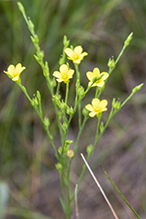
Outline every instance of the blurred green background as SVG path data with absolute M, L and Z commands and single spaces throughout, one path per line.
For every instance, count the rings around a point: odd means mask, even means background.
M 22 73 L 22 82 L 32 97 L 37 90 L 41 91 L 44 114 L 51 118 L 51 129 L 54 134 L 56 143 L 59 147 L 58 131 L 56 125 L 55 116 L 50 96 L 40 67 L 36 62 L 33 56 L 35 51 L 30 39 L 30 34 L 26 24 L 17 6 L 17 0 L 0 0 L 0 180 L 4 180 L 9 186 L 9 196 L 8 209 L 9 213 L 6 218 L 33 218 L 30 212 L 26 214 L 25 209 L 38 212 L 55 219 L 64 218 L 58 198 L 61 194 L 58 174 L 55 168 L 56 161 L 52 149 L 38 117 L 17 85 L 10 81 L 3 72 L 11 64 L 15 65 L 20 62 L 28 68 Z M 27 14 L 35 25 L 35 30 L 39 37 L 41 49 L 45 51 L 45 58 L 48 62 L 51 72 L 58 69 L 58 61 L 62 52 L 63 35 L 67 36 L 73 46 L 82 45 L 84 49 L 89 54 L 80 65 L 82 84 L 85 88 L 88 82 L 85 76 L 85 72 L 97 66 L 103 71 L 108 71 L 107 62 L 112 56 L 117 57 L 128 35 L 133 31 L 133 39 L 108 81 L 103 97 L 107 98 L 109 102 L 115 97 L 124 100 L 130 93 L 133 87 L 141 83 L 145 83 L 146 61 L 146 0 L 135 1 L 129 0 L 41 0 L 21 0 Z M 146 102 L 145 93 L 146 89 L 144 85 L 142 90 L 136 94 L 124 108 L 115 116 L 97 147 L 91 159 L 90 164 L 103 187 L 115 210 L 120 218 L 136 218 L 107 180 L 99 166 L 100 162 L 124 195 L 143 219 L 146 215 L 146 188 L 145 184 L 146 178 L 145 168 L 146 154 L 146 119 L 145 106 Z M 78 196 L 80 218 L 88 218 L 113 219 L 112 215 L 87 170 L 81 186 L 81 191 Z M 85 154 L 87 145 L 93 143 L 96 124 L 95 119 L 90 119 L 84 130 L 77 155 L 72 170 L 72 179 L 73 188 L 80 174 L 83 163 L 80 156 L 80 152 Z M 69 136 L 73 141 L 76 137 L 77 129 L 76 117 L 72 120 Z M 74 83 L 70 89 L 70 104 L 74 96 Z M 83 102 L 83 106 L 92 99 L 92 91 Z M 75 209 L 73 208 L 73 218 L 75 218 Z M 62 95 L 65 90 L 62 85 Z

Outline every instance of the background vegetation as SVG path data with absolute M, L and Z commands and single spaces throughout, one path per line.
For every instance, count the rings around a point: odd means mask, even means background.
M 31 214 L 24 211 L 24 209 L 38 212 L 55 219 L 63 218 L 60 202 L 58 198 L 61 194 L 58 175 L 55 166 L 56 161 L 54 155 L 39 119 L 27 100 L 18 87 L 7 78 L 3 73 L 7 68 L 10 63 L 16 64 L 20 62 L 28 68 L 22 74 L 22 80 L 31 96 L 38 90 L 41 92 L 43 99 L 43 110 L 52 120 L 52 131 L 56 137 L 56 144 L 58 141 L 55 117 L 50 97 L 40 68 L 33 57 L 35 51 L 31 42 L 29 32 L 21 14 L 18 9 L 16 0 L 7 1 L 1 0 L 0 3 L 0 179 L 6 182 L 9 187 L 9 198 L 8 207 L 12 214 L 7 214 L 7 218 L 32 218 Z M 145 73 L 146 71 L 146 30 L 145 26 L 146 20 L 146 4 L 145 0 L 134 1 L 132 0 L 73 0 L 20 0 L 26 10 L 27 15 L 31 17 L 40 40 L 41 49 L 45 50 L 45 58 L 49 63 L 51 72 L 58 69 L 58 62 L 62 49 L 62 44 L 63 36 L 66 35 L 74 46 L 81 44 L 88 55 L 80 67 L 85 72 L 97 66 L 103 71 L 108 71 L 107 65 L 108 59 L 112 56 L 116 57 L 122 47 L 124 41 L 131 31 L 134 33 L 132 42 L 117 66 L 108 82 L 104 95 L 110 102 L 114 96 L 122 101 L 130 92 L 134 86 L 146 81 Z M 140 92 L 134 96 L 128 105 L 121 110 L 111 123 L 104 136 L 99 143 L 95 152 L 92 157 L 90 164 L 120 218 L 134 218 L 133 214 L 128 208 L 107 180 L 98 164 L 101 163 L 124 195 L 142 218 L 146 217 L 146 188 L 145 184 L 146 178 L 145 168 L 146 152 L 146 137 L 145 90 L 145 85 Z M 78 203 L 80 218 L 98 218 L 102 219 L 109 218 L 113 218 L 107 206 L 87 171 L 81 186 L 81 191 L 78 196 Z M 80 145 L 78 156 L 76 158 L 72 171 L 72 179 L 73 189 L 81 170 L 83 162 L 80 156 L 80 152 L 85 154 L 87 145 L 92 143 L 96 125 L 94 119 L 91 119 L 84 131 Z M 76 127 L 76 118 L 74 118 L 70 129 L 69 138 L 73 140 L 76 136 L 77 132 Z M 85 87 L 87 83 L 87 79 L 82 75 L 82 82 Z M 85 104 L 92 98 L 92 91 L 87 97 Z M 75 210 L 73 209 L 73 219 L 75 216 Z M 71 91 L 73 92 L 74 84 L 72 84 Z M 70 97 L 70 103 L 73 97 L 73 94 Z M 62 87 L 62 94 L 63 96 L 64 87 Z

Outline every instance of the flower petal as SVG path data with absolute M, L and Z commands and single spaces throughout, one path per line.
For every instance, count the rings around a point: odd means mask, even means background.
M 60 78 L 61 76 L 61 75 L 59 71 L 55 71 L 53 74 L 54 77 Z
M 100 100 L 98 98 L 94 98 L 92 101 L 93 108 L 98 108 L 99 106 Z
M 67 48 L 64 50 L 66 54 L 70 57 L 73 57 L 74 53 L 72 49 L 68 48 Z
M 59 67 L 61 68 L 59 68 L 61 73 L 67 72 L 68 70 L 68 68 L 66 64 L 64 64 Z
M 101 100 L 100 103 L 100 108 L 102 106 L 103 107 L 107 106 L 108 102 L 108 101 L 104 99 L 105 100 Z
M 98 81 L 94 83 L 93 86 L 103 87 L 104 85 L 104 81 Z
M 91 117 L 95 117 L 93 116 L 97 115 L 97 112 L 93 112 L 93 111 L 89 113 L 90 118 Z
M 103 74 L 102 78 L 100 79 L 105 80 L 109 77 L 109 74 L 106 72 L 102 72 L 101 74 Z
M 72 78 L 73 74 L 74 74 L 74 70 L 70 69 L 68 72 L 68 77 L 69 79 Z
M 98 77 L 100 75 L 100 71 L 99 68 L 95 68 L 93 69 L 93 73 L 95 76 L 93 77 Z
M 92 111 L 93 111 L 93 106 L 91 104 L 87 104 L 85 107 L 87 110 Z
M 93 80 L 95 76 L 94 75 L 92 72 L 88 71 L 86 74 L 87 78 L 91 81 Z
M 82 53 L 83 49 L 81 46 L 76 46 L 74 49 L 74 53 L 78 54 L 79 55 Z

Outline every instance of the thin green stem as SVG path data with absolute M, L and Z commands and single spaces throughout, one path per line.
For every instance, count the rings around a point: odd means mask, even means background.
M 80 83 L 80 75 L 78 67 L 78 64 L 75 64 L 75 67 L 77 78 L 79 81 Z
M 51 135 L 49 130 L 44 121 L 43 117 L 42 112 L 39 111 L 36 105 L 33 104 L 32 100 L 28 94 L 26 89 L 23 85 L 19 84 L 18 84 L 28 99 L 33 107 L 36 111 L 40 118 L 43 124 L 48 136 L 54 150 L 56 158 L 59 160 L 60 159 L 56 148 L 54 143 L 52 135 Z
M 140 219 L 140 217 L 133 208 L 130 204 L 122 194 L 120 191 L 113 182 L 107 173 L 101 165 L 100 165 L 106 176 L 114 187 L 120 195 L 125 202 L 133 212 L 136 216 L 138 219 Z
M 74 153 L 76 153 L 78 147 L 78 143 L 81 135 L 82 133 L 83 127 L 84 129 L 85 124 L 89 117 L 87 116 L 85 116 L 82 124 L 79 130 L 78 134 L 75 145 L 74 149 Z
M 81 126 L 81 104 L 79 101 L 78 108 L 78 119 L 79 129 Z M 79 74 L 78 64 L 75 64 L 75 68 L 77 77 L 77 80 L 79 80 L 79 86 L 80 84 L 80 72 Z M 77 95 L 78 97 L 78 94 Z
M 69 89 L 69 83 L 70 82 L 66 83 L 66 90 L 65 101 L 66 106 L 67 104 L 68 97 Z
M 115 62 L 113 67 L 109 69 L 109 76 L 111 74 L 114 69 L 115 69 L 116 65 L 124 52 L 127 46 L 126 47 L 124 43 L 124 47 L 123 45 L 122 49 L 119 54 Z
M 95 98 L 99 97 L 98 96 L 98 90 L 99 92 L 98 87 L 96 87 Z
M 60 88 L 60 83 L 58 81 L 56 93 L 58 93 Z

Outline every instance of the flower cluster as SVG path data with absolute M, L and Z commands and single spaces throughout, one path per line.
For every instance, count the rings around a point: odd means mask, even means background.
M 100 74 L 100 70 L 98 68 L 94 68 L 93 71 L 94 72 L 88 71 L 86 74 L 87 77 L 89 81 L 88 83 L 88 87 L 98 87 L 100 88 L 104 86 L 105 82 L 105 81 L 109 76 L 110 75 L 106 72 L 101 72 Z M 59 69 L 59 71 L 54 71 L 53 75 L 59 83 L 63 82 L 67 84 L 72 77 L 73 79 L 74 70 L 70 68 L 68 64 L 62 64 Z M 76 46 L 74 49 L 70 48 L 66 48 L 64 51 L 67 56 L 68 59 L 73 61 L 72 62 L 76 65 L 79 65 L 85 56 L 89 55 L 88 54 L 87 52 L 83 52 L 83 48 L 80 46 Z M 92 100 L 92 104 L 93 105 L 89 104 L 84 107 L 89 111 L 90 111 L 89 115 L 90 117 L 94 117 L 95 115 L 98 117 L 100 113 L 107 110 L 106 105 L 107 107 L 107 101 L 105 100 L 100 101 L 99 99 L 95 98 Z M 21 73 L 25 68 L 26 67 L 22 67 L 21 63 L 16 64 L 16 68 L 14 65 L 10 65 L 7 70 L 8 71 L 4 71 L 12 80 L 18 83 L 21 83 L 20 75 Z

